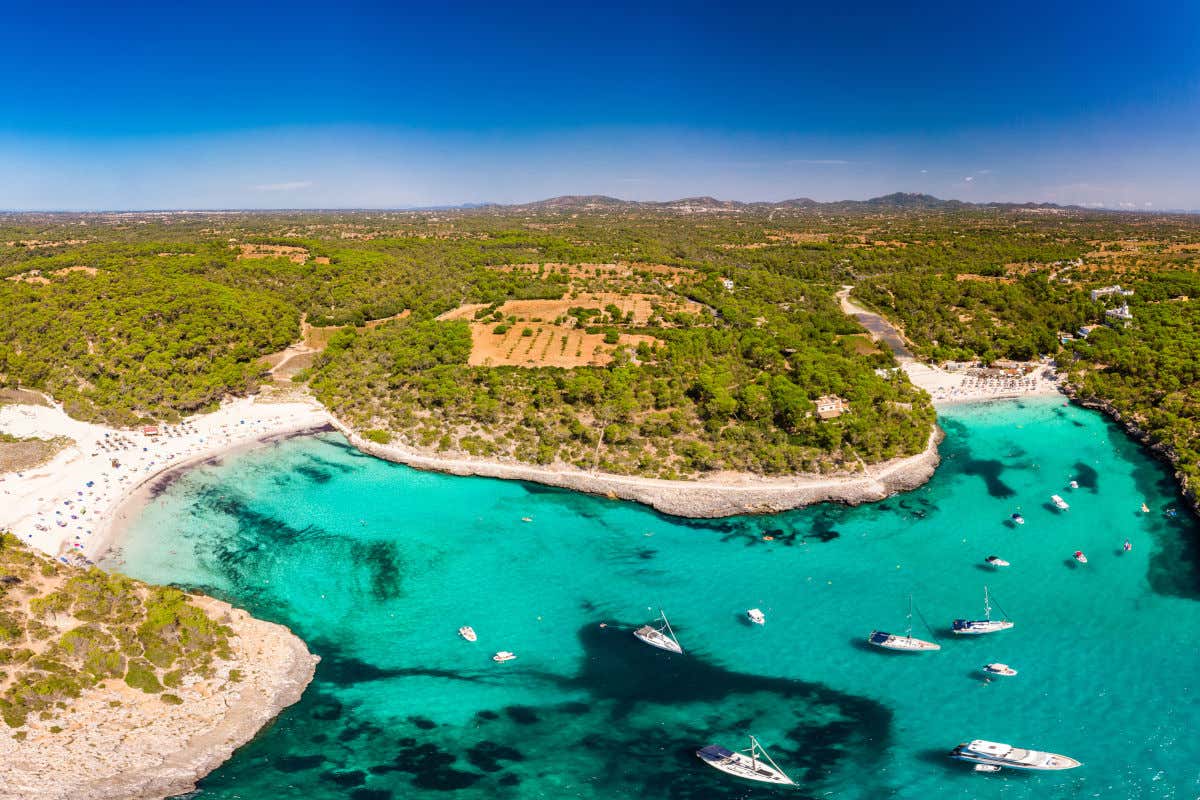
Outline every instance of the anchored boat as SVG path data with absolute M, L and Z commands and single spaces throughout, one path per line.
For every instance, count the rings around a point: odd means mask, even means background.
M 949 757 L 991 767 L 1025 770 L 1050 771 L 1070 769 L 1081 766 L 1081 762 L 1071 758 L 1057 754 L 1013 747 L 1007 744 L 981 740 L 975 740 L 960 744 L 950 752 Z
M 461 626 L 458 631 L 459 635 L 468 642 L 473 642 L 477 641 L 477 634 L 471 626 Z
M 1055 494 L 1051 495 L 1051 499 L 1055 506 L 1060 510 L 1069 510 L 1069 505 L 1060 495 Z
M 1005 567 L 1010 566 L 1011 563 L 995 555 L 991 555 L 985 558 L 985 562 L 990 565 L 996 567 Z
M 981 635 L 1011 628 L 1015 624 L 1006 618 L 998 620 L 991 620 L 991 602 L 988 588 L 985 584 L 985 618 L 981 620 L 956 619 L 952 623 L 952 632 L 958 634 Z
M 658 627 L 648 624 L 634 631 L 634 636 L 646 643 L 654 647 L 679 654 L 683 653 L 682 648 L 675 636 L 663 611 L 660 608 L 660 617 L 662 621 L 662 625 Z
M 765 624 L 765 616 L 761 610 L 757 608 L 752 608 L 747 611 L 747 616 L 750 621 L 761 626 Z
M 1085 554 L 1082 551 L 1078 550 L 1073 553 L 1073 558 L 1078 562 L 1082 564 L 1087 564 L 1088 560 Z
M 913 611 L 911 595 L 910 596 L 906 630 L 903 636 L 895 635 L 881 631 L 872 631 L 868 639 L 868 643 L 885 649 L 909 652 L 915 652 L 936 651 L 941 649 L 939 644 L 911 637 Z
M 1014 676 L 1018 674 L 1016 670 L 1005 664 L 998 662 L 984 665 L 983 671 L 989 674 L 1003 676 Z
M 750 780 L 781 785 L 795 785 L 793 781 L 778 767 L 754 737 L 750 736 L 750 748 L 740 751 L 732 751 L 719 745 L 709 745 L 697 751 L 696 755 L 707 764 L 725 773 Z

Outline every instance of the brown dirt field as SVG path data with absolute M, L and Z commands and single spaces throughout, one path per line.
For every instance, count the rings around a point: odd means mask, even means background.
M 68 438 L 57 438 L 52 440 L 32 439 L 16 441 L 0 441 L 0 474 L 28 470 L 48 462 L 60 451 L 74 442 Z
M 497 323 L 471 323 L 472 349 L 468 362 L 472 366 L 560 367 L 601 366 L 612 361 L 611 353 L 618 345 L 605 344 L 603 334 L 589 334 L 579 329 L 544 323 L 515 324 L 503 334 L 492 333 Z M 621 334 L 618 343 L 633 347 L 644 341 L 653 345 L 658 341 L 650 336 Z M 525 327 L 534 331 L 532 336 L 521 336 Z
M 608 292 L 595 293 L 582 293 L 574 298 L 567 296 L 557 300 L 509 300 L 498 308 L 499 312 L 506 316 L 514 316 L 521 322 L 528 322 L 536 319 L 550 323 L 573 307 L 596 308 L 602 310 L 609 304 L 617 306 L 624 315 L 633 312 L 633 325 L 645 325 L 653 313 L 653 308 L 656 304 L 666 313 L 683 312 L 698 314 L 703 311 L 703 306 L 693 301 L 667 298 L 660 295 L 640 294 L 625 295 Z M 467 304 L 438 316 L 438 320 L 473 320 L 475 311 L 487 306 L 483 304 Z
M 7 388 L 0 388 L 0 404 L 8 403 L 51 407 L 51 403 L 44 396 L 37 392 L 27 390 Z
M 960 273 L 955 275 L 955 280 L 960 282 L 965 281 L 985 282 L 1011 284 L 1015 283 L 1016 278 L 993 276 L 987 276 L 965 273 Z
M 591 263 L 570 264 L 558 263 L 534 264 L 496 265 L 488 268 L 504 272 L 541 272 L 543 269 L 560 273 L 564 268 L 571 278 L 613 277 L 631 277 L 637 272 L 647 272 L 671 277 L 676 284 L 687 278 L 697 276 L 696 271 L 687 268 L 636 262 L 606 263 L 605 264 Z
M 330 264 L 331 262 L 329 257 L 320 256 L 318 257 L 314 257 L 314 262 L 318 264 Z
M 35 271 L 24 273 L 7 277 L 6 280 L 14 282 L 23 282 L 33 284 L 49 284 L 49 279 L 41 275 Z
M 242 244 L 238 246 L 241 251 L 237 257 L 238 260 L 280 257 L 284 257 L 298 264 L 303 264 L 309 259 L 309 254 L 306 248 L 295 246 L 288 246 L 253 244 Z

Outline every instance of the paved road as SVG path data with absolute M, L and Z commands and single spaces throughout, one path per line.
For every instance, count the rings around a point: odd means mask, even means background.
M 915 357 L 907 345 L 902 335 L 887 319 L 856 304 L 848 298 L 852 286 L 844 286 L 837 294 L 842 309 L 847 315 L 851 316 L 870 332 L 873 339 L 885 343 L 900 362 L 914 361 Z

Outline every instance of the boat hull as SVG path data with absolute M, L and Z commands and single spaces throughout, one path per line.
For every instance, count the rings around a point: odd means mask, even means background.
M 1013 628 L 1013 622 L 1005 620 L 969 620 L 960 619 L 952 621 L 952 632 L 957 635 L 983 635 Z
M 1083 765 L 1078 760 L 1065 756 L 1052 753 L 1014 748 L 1007 745 L 976 740 L 976 742 L 960 744 L 948 754 L 951 758 L 979 765 L 1025 771 L 1061 771 L 1076 768 Z M 993 752 L 983 752 L 973 748 L 976 744 L 988 746 Z
M 633 635 L 643 642 L 658 649 L 679 654 L 683 653 L 681 646 L 677 643 L 657 630 L 649 626 L 646 626 L 635 631 Z
M 743 753 L 731 751 L 718 745 L 710 745 L 695 752 L 697 757 L 714 768 L 731 775 L 748 780 L 779 785 L 794 785 L 794 782 L 781 772 L 770 767 L 762 761 L 756 761 Z
M 911 637 L 893 635 L 885 632 L 875 631 L 868 638 L 868 643 L 881 648 L 899 652 L 927 652 L 940 650 L 941 646 L 935 643 Z

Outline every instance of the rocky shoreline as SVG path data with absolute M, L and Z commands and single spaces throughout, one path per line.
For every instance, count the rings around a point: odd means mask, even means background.
M 287 707 L 297 702 L 313 677 L 318 660 L 287 627 L 255 619 L 219 600 L 197 595 L 192 601 L 234 630 L 230 640 L 234 658 L 219 663 L 213 680 L 194 682 L 175 691 L 184 703 L 168 708 L 158 696 L 135 690 L 120 681 L 107 681 L 84 694 L 50 722 L 32 724 L 21 741 L 10 735 L 0 737 L 0 799 L 10 800 L 158 800 L 195 790 L 196 782 L 225 762 L 240 747 L 252 739 Z
M 1171 469 L 1184 501 L 1195 516 L 1200 517 L 1200 497 L 1190 483 L 1188 477 L 1178 469 L 1176 454 L 1161 442 L 1154 441 L 1151 433 L 1140 427 L 1136 421 L 1124 415 L 1107 400 L 1099 398 L 1081 396 L 1077 387 L 1067 384 L 1064 388 L 1065 393 L 1072 401 L 1085 408 L 1100 411 L 1122 427 L 1124 431 L 1155 458 L 1168 465 Z
M 379 444 L 365 439 L 336 417 L 332 423 L 356 448 L 371 455 L 419 469 L 463 476 L 476 476 L 525 481 L 597 495 L 642 503 L 664 514 L 688 518 L 715 518 L 745 514 L 768 514 L 790 510 L 826 501 L 854 505 L 882 500 L 896 493 L 912 490 L 929 481 L 940 461 L 938 446 L 945 434 L 935 425 L 923 452 L 874 465 L 862 472 L 827 475 L 799 475 L 787 478 L 768 478 L 738 473 L 691 481 L 662 480 L 567 468 L 553 469 L 515 462 L 509 463 L 466 458 L 449 458 L 422 453 L 396 444 Z

